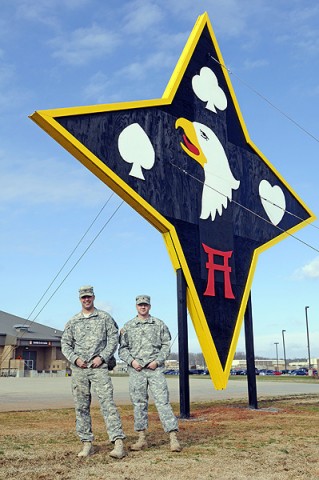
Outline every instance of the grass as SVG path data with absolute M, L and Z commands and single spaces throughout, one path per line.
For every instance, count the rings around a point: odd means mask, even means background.
M 303 376 L 283 375 L 257 375 L 256 378 L 257 382 L 268 382 L 270 381 L 296 383 L 318 383 L 319 385 L 319 380 L 317 377 L 311 376 Z M 230 380 L 240 381 L 244 379 L 245 380 L 247 380 L 247 376 L 236 375 L 232 375 L 231 377 L 230 375 Z
M 191 404 L 191 415 L 189 419 L 179 421 L 180 430 L 179 437 L 184 450 L 177 454 L 170 452 L 167 435 L 163 431 L 154 406 L 150 405 L 150 418 L 148 434 L 149 448 L 142 452 L 130 452 L 126 458 L 120 461 L 112 460 L 108 454 L 112 447 L 107 440 L 104 422 L 97 407 L 92 409 L 93 426 L 97 453 L 86 459 L 78 459 L 77 454 L 81 447 L 75 433 L 74 409 L 65 409 L 0 413 L 0 480 L 19 479 L 38 480 L 114 480 L 144 480 L 152 478 L 163 480 L 195 480 L 199 479 L 244 480 L 251 478 L 255 480 L 319 480 L 318 446 L 319 442 L 319 412 L 318 397 L 314 395 L 297 395 L 284 397 L 263 399 L 258 402 L 258 410 L 248 409 L 245 401 L 220 401 Z M 133 443 L 136 437 L 133 427 L 132 406 L 124 405 L 119 408 L 125 432 L 127 436 L 126 445 Z M 179 405 L 174 404 L 174 411 L 179 411 Z M 302 378 L 296 381 L 306 381 Z

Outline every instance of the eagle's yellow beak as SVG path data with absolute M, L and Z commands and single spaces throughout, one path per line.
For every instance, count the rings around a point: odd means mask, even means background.
M 184 130 L 183 137 L 183 142 L 180 142 L 181 147 L 186 153 L 200 164 L 203 168 L 207 160 L 200 147 L 194 127 L 192 122 L 184 118 L 180 118 L 176 120 L 175 127 L 176 129 L 180 127 Z

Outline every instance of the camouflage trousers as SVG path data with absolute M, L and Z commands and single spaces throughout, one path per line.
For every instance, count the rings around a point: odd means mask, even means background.
M 165 432 L 169 432 L 174 430 L 178 430 L 178 424 L 169 401 L 169 394 L 163 366 L 154 370 L 146 369 L 146 368 L 138 372 L 133 368 L 129 366 L 129 390 L 134 412 L 134 427 L 135 431 L 139 431 L 146 430 L 148 426 L 148 402 L 149 396 L 148 392 L 150 391 L 154 399 L 154 402 L 158 412 L 161 423 Z
M 122 428 L 121 420 L 117 409 L 113 399 L 113 386 L 107 368 L 91 368 L 87 369 L 72 369 L 72 391 L 75 404 L 76 422 L 76 431 L 82 441 L 93 441 L 94 437 L 92 431 L 92 424 L 90 410 L 92 396 L 91 389 L 96 393 L 105 422 L 108 435 L 111 442 L 119 438 L 125 438 Z

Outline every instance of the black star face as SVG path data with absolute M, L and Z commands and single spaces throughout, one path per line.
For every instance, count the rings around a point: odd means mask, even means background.
M 37 123 L 106 184 L 142 215 L 163 234 L 174 268 L 182 268 L 187 284 L 187 296 L 188 308 L 216 389 L 225 388 L 234 355 L 259 253 L 314 219 L 313 215 L 250 140 L 245 126 L 226 70 L 208 17 L 205 13 L 199 19 L 187 43 L 162 99 L 146 101 L 35 112 L 31 117 Z

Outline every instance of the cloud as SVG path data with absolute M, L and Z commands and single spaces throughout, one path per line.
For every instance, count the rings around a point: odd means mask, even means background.
M 252 60 L 246 59 L 243 64 L 245 69 L 248 70 L 253 70 L 261 68 L 267 67 L 269 66 L 269 62 L 266 60 L 260 59 Z
M 95 300 L 95 307 L 99 309 L 107 312 L 111 315 L 115 314 L 113 312 L 114 308 L 112 304 L 107 301 L 101 300 Z
M 193 22 L 202 12 L 207 11 L 214 28 L 216 31 L 221 33 L 226 37 L 238 37 L 249 32 L 248 26 L 249 21 L 254 14 L 257 9 L 262 17 L 262 6 L 257 0 L 253 3 L 249 0 L 242 0 L 239 2 L 236 0 L 207 0 L 203 8 L 199 11 L 198 3 L 191 0 L 185 0 L 182 2 L 172 2 L 169 0 L 165 0 L 166 7 L 169 15 L 171 14 Z
M 33 22 L 55 27 L 59 24 L 59 20 L 62 10 L 72 10 L 79 9 L 88 4 L 92 0 L 35 0 L 20 0 L 18 4 L 15 6 L 17 18 L 21 18 L 25 21 Z
M 186 43 L 190 33 L 190 31 L 186 31 L 174 32 L 170 33 L 164 32 L 156 37 L 156 43 L 162 51 L 167 52 L 171 52 L 175 51 L 180 55 L 182 49 Z
M 25 21 L 33 22 L 37 23 L 41 23 L 48 26 L 54 26 L 56 23 L 56 18 L 53 12 L 56 8 L 49 2 L 43 2 L 41 1 L 35 2 L 28 0 L 23 0 L 18 6 L 16 13 L 17 18 L 23 19 Z
M 60 35 L 50 41 L 49 44 L 53 50 L 52 56 L 60 60 L 64 63 L 74 66 L 80 66 L 88 64 L 92 60 L 105 55 L 111 54 L 121 41 L 121 38 L 118 33 L 114 33 L 97 25 L 93 25 L 89 27 L 77 29 L 66 35 Z
M 318 4 L 309 6 L 302 2 L 302 5 L 296 7 L 283 10 L 282 15 L 283 17 L 285 15 L 284 21 L 280 21 L 280 34 L 278 34 L 277 41 L 289 46 L 289 52 L 294 55 L 299 65 L 302 60 L 301 55 L 304 57 L 309 58 L 309 56 L 318 56 L 319 50 L 318 32 L 319 6 Z M 285 29 L 282 29 L 282 25 L 284 25 Z
M 165 69 L 164 68 L 171 67 L 173 70 L 175 57 L 168 54 L 164 52 L 154 52 L 146 58 L 146 55 L 141 62 L 133 62 L 127 65 L 123 68 L 116 72 L 116 76 L 127 80 L 127 78 L 137 80 L 144 78 L 148 75 L 150 71 L 152 72 Z
M 83 168 L 79 168 L 77 164 L 68 166 L 60 160 L 54 158 L 36 159 L 24 158 L 23 161 L 13 159 L 1 152 L 0 159 L 2 167 L 1 175 L 2 185 L 0 192 L 0 209 L 7 208 L 10 204 L 10 208 L 17 204 L 26 208 L 33 205 L 53 205 L 57 206 L 74 204 L 75 203 L 86 205 L 100 205 L 101 201 L 105 200 L 108 194 L 108 190 L 106 186 Z M 94 189 L 94 195 L 82 195 L 89 189 Z
M 84 98 L 90 101 L 93 101 L 97 103 L 106 103 L 110 101 L 110 96 L 109 92 L 110 90 L 111 80 L 108 75 L 101 72 L 98 72 L 91 76 L 85 87 L 83 91 Z
M 152 78 L 155 72 L 162 71 L 166 68 L 169 72 L 167 78 L 169 79 L 175 66 L 176 59 L 175 56 L 162 52 L 158 52 L 144 57 L 143 61 L 138 61 L 132 62 L 117 70 L 112 72 L 108 75 L 102 72 L 98 72 L 91 76 L 83 91 L 84 98 L 88 101 L 96 103 L 110 103 L 128 100 L 132 97 L 135 101 L 141 94 L 145 98 L 149 95 L 154 96 L 154 81 Z M 163 83 L 160 95 L 161 96 L 166 85 Z M 139 89 L 142 93 L 138 93 Z
M 153 29 L 159 25 L 164 16 L 162 8 L 154 2 L 147 1 L 143 0 L 137 0 L 128 3 L 129 7 L 124 17 L 124 21 L 123 34 L 137 35 L 142 35 L 145 31 L 149 31 Z
M 319 51 L 319 47 L 318 32 L 314 30 L 313 31 L 309 31 L 304 35 L 296 42 L 296 46 L 306 55 L 318 56 Z
M 289 24 L 295 27 L 295 28 L 303 30 L 306 34 L 310 24 L 313 24 L 315 28 L 317 25 L 319 14 L 319 5 L 316 3 L 311 5 L 307 5 L 304 3 L 298 7 L 294 8 L 290 8 L 285 12 L 286 18 L 289 22 Z M 293 37 L 296 32 L 293 32 L 292 35 Z
M 310 262 L 299 269 L 296 270 L 293 275 L 293 278 L 300 280 L 305 279 L 311 279 L 318 278 L 319 276 L 319 256 L 315 258 Z

